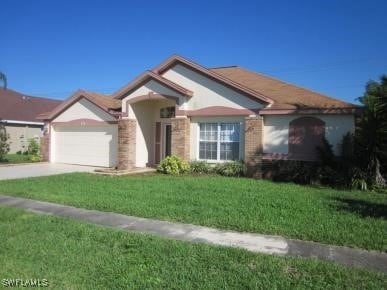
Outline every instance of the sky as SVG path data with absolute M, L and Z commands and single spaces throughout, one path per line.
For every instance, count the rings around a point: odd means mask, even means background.
M 146 70 L 151 69 L 175 52 L 206 67 L 237 65 L 338 98 L 351 102 L 363 94 L 365 83 L 372 79 L 377 81 L 383 73 L 387 75 L 387 0 L 367 0 L 263 1 L 226 0 L 220 1 L 201 0 L 187 1 L 152 0 L 144 1 L 136 0 L 52 1 L 2 0 L 0 4 L 0 70 L 7 75 L 9 88 L 31 95 L 64 99 L 79 88 L 104 93 L 112 93 Z

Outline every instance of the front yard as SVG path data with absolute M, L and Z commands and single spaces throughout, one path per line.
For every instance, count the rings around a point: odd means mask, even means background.
M 182 222 L 234 230 L 279 235 L 297 239 L 310 240 L 331 244 L 342 245 L 382 251 L 387 251 L 386 218 L 387 194 L 372 194 L 361 192 L 353 192 L 280 183 L 273 183 L 269 181 L 240 178 L 229 178 L 217 176 L 179 176 L 153 175 L 118 177 L 112 177 L 83 173 L 75 173 L 46 177 L 0 181 L 0 193 L 37 199 L 104 211 L 111 211 L 130 215 Z
M 1 262 L 0 279 L 25 279 L 48 279 L 49 289 L 210 289 L 344 289 L 384 289 L 387 282 L 387 275 L 354 268 L 348 268 L 331 263 L 299 258 L 293 258 L 254 254 L 243 250 L 188 243 L 158 238 L 141 234 L 134 234 L 87 224 L 72 220 L 49 216 L 43 216 L 17 209 L 0 206 L 0 258 Z

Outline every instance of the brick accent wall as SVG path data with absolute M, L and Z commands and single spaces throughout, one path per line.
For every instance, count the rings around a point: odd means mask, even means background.
M 137 124 L 136 120 L 130 119 L 122 119 L 118 121 L 118 169 L 122 170 L 126 169 L 130 169 L 135 167 L 136 157 L 136 124 Z
M 48 129 L 46 130 L 44 130 L 43 135 L 40 139 L 40 153 L 42 157 L 42 161 L 50 162 L 50 148 L 51 142 L 50 133 Z
M 176 155 L 185 160 L 190 160 L 190 118 L 172 118 L 171 121 L 172 132 L 171 135 L 171 151 L 172 155 Z
M 263 117 L 259 116 L 255 117 L 245 117 L 245 161 L 247 168 L 247 175 L 251 177 L 258 178 L 262 178 L 262 166 L 263 144 Z

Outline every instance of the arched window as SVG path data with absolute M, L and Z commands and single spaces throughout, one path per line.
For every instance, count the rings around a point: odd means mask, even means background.
M 303 160 L 314 160 L 317 158 L 316 147 L 322 145 L 322 142 L 325 135 L 325 123 L 321 120 L 317 118 L 313 117 L 300 117 L 290 122 L 289 127 L 289 143 L 288 147 L 289 155 L 293 158 Z

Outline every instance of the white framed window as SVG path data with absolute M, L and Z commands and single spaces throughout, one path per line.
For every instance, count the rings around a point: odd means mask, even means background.
M 199 123 L 199 137 L 198 156 L 200 160 L 217 161 L 225 161 L 240 160 L 240 123 Z

